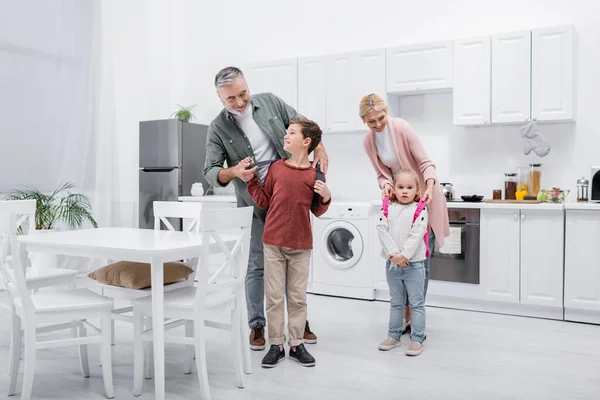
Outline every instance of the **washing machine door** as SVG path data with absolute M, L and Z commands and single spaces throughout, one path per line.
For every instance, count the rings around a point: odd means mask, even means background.
M 352 268 L 362 257 L 364 247 L 362 236 L 356 227 L 347 221 L 334 221 L 325 228 L 321 237 L 321 248 L 322 254 L 327 263 L 331 266 L 338 269 L 345 269 Z

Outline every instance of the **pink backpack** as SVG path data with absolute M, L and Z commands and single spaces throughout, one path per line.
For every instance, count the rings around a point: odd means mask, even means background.
M 421 213 L 426 207 L 427 203 L 424 201 L 419 200 L 417 207 L 413 216 L 412 224 L 417 220 L 417 219 Z M 429 258 L 430 252 L 428 244 L 429 238 L 429 233 L 427 228 L 423 238 L 425 243 L 426 253 L 426 257 Z M 383 213 L 386 218 L 388 217 L 389 197 L 385 196 L 383 200 Z

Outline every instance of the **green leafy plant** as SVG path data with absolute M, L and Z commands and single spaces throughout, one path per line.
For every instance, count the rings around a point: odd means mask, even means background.
M 45 194 L 34 188 L 28 188 L 21 190 L 15 190 L 8 195 L 7 200 L 36 200 L 36 213 L 35 217 L 36 229 L 53 229 L 57 222 L 63 222 L 71 229 L 79 228 L 83 225 L 85 221 L 89 221 L 95 229 L 98 225 L 91 213 L 91 203 L 88 197 L 82 194 L 68 192 L 64 195 L 59 194 L 75 187 L 73 183 L 68 182 L 62 184 L 50 194 Z
M 195 105 L 194 105 L 187 107 L 182 106 L 178 104 L 179 110 L 170 115 L 172 117 L 174 116 L 181 121 L 185 122 L 189 122 L 190 120 L 195 119 L 195 114 L 194 116 L 193 109 L 197 106 Z

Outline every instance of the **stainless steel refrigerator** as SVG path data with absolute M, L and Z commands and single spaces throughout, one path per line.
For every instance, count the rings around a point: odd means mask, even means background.
M 167 120 L 141 121 L 139 125 L 139 227 L 153 229 L 154 223 L 153 201 L 177 201 L 179 196 L 190 196 L 192 184 L 196 182 L 202 182 L 205 193 L 210 188 L 202 173 L 205 162 L 205 146 L 208 126 L 199 124 L 182 122 L 176 119 Z M 174 219 L 170 221 L 176 229 L 181 230 L 181 219 Z

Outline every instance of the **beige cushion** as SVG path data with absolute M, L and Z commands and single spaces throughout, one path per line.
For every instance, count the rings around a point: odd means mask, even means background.
M 135 289 L 142 289 L 151 287 L 151 275 L 150 264 L 125 261 L 121 261 L 116 263 L 108 265 L 88 274 L 90 278 L 105 284 Z M 164 264 L 164 283 L 167 284 L 173 283 L 184 279 L 194 272 L 192 269 L 181 263 L 169 262 Z

